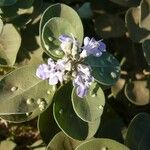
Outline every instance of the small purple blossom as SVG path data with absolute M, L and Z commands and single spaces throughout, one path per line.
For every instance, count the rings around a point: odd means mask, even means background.
M 87 95 L 87 94 L 89 87 L 94 80 L 94 79 L 91 75 L 91 71 L 90 67 L 80 64 L 79 63 L 77 70 L 77 74 L 74 80 L 73 79 L 73 84 L 75 88 L 76 86 L 76 92 L 78 96 L 82 98 Z
M 70 36 L 63 34 L 65 35 L 60 35 L 58 39 L 59 39 L 59 41 L 63 43 L 64 42 L 73 42 L 72 36 L 71 38 Z
M 46 64 L 42 64 L 40 65 L 39 65 L 38 69 L 36 71 L 36 76 L 43 80 L 48 79 L 49 78 L 50 70 L 51 70 L 50 66 L 49 66 Z
M 61 50 L 63 50 L 63 51 L 66 55 L 70 54 L 69 55 L 71 54 L 74 59 L 77 54 L 77 52 L 79 48 L 79 42 L 76 40 L 75 39 L 73 36 L 71 37 L 67 35 L 60 35 L 59 38 L 58 38 L 61 43 L 60 46 Z
M 43 80 L 48 80 L 50 85 L 55 85 L 60 82 L 61 83 L 64 81 L 71 80 L 69 79 L 73 78 L 73 85 L 76 89 L 76 94 L 81 98 L 82 98 L 87 95 L 90 86 L 94 80 L 94 78 L 91 74 L 91 70 L 90 66 L 88 66 L 81 64 L 83 62 L 84 58 L 90 55 L 94 55 L 95 57 L 99 57 L 103 54 L 102 53 L 106 51 L 106 46 L 102 41 L 102 40 L 97 41 L 93 38 L 85 37 L 84 40 L 84 46 L 82 47 L 81 48 L 79 42 L 75 39 L 73 35 L 69 36 L 64 34 L 59 36 L 60 46 L 60 51 L 61 49 L 64 53 L 64 57 L 63 58 L 56 61 L 56 62 L 50 58 L 48 60 L 47 64 L 42 64 L 38 67 L 36 72 L 36 76 Z
M 49 84 L 51 85 L 55 85 L 59 82 L 61 82 L 62 83 L 64 79 L 65 71 L 67 70 L 68 72 L 70 68 L 68 66 L 72 65 L 69 63 L 71 62 L 66 62 L 66 60 L 60 59 L 56 62 L 54 62 L 50 57 L 48 60 L 48 64 L 42 64 L 38 67 L 36 72 L 36 76 L 43 80 L 48 79 L 49 79 Z
M 106 46 L 102 41 L 102 40 L 97 41 L 93 38 L 90 39 L 89 37 L 85 37 L 84 40 L 84 46 L 82 47 L 83 51 L 81 52 L 80 57 L 84 58 L 90 55 L 94 55 L 95 57 L 99 57 L 103 54 L 102 53 L 106 51 Z

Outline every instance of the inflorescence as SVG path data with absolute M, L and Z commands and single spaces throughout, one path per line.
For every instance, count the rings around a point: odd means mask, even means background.
M 60 35 L 59 37 L 59 41 L 61 42 L 59 50 L 64 52 L 64 57 L 55 61 L 53 59 L 49 58 L 47 62 L 47 64 L 42 64 L 38 67 L 36 72 L 36 76 L 43 80 L 48 80 L 50 85 L 55 85 L 59 83 L 63 83 L 64 81 L 68 81 L 72 79 L 73 83 L 73 85 L 76 89 L 76 92 L 78 96 L 82 98 L 87 95 L 88 90 L 90 85 L 91 85 L 94 80 L 94 78 L 91 74 L 91 67 L 84 64 L 83 63 L 84 59 L 90 55 L 92 55 L 96 57 L 101 57 L 102 53 L 106 51 L 106 45 L 101 41 L 103 40 L 97 41 L 93 38 L 85 37 L 84 40 L 84 45 L 85 46 L 81 47 L 78 41 L 72 36 L 73 37 L 66 35 Z

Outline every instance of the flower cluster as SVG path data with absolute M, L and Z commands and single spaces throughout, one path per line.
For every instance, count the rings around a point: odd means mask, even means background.
M 38 68 L 36 72 L 36 76 L 37 76 L 41 79 L 43 80 L 48 79 L 49 79 L 49 84 L 51 85 L 55 85 L 59 82 L 61 82 L 62 83 L 65 78 L 63 77 L 65 77 L 65 73 L 66 71 L 70 71 L 71 69 L 71 63 L 69 61 L 62 59 L 60 59 L 56 62 L 54 62 L 50 57 L 48 60 L 48 64 L 41 64 Z
M 61 42 L 59 50 L 64 52 L 64 56 L 63 58 L 56 61 L 56 62 L 49 58 L 47 64 L 42 64 L 38 67 L 36 72 L 36 76 L 43 80 L 49 79 L 48 80 L 50 85 L 55 85 L 59 82 L 62 83 L 66 80 L 71 79 L 73 80 L 73 84 L 76 89 L 76 92 L 78 96 L 82 98 L 87 95 L 88 90 L 94 79 L 91 74 L 91 70 L 90 66 L 85 66 L 87 65 L 82 64 L 83 60 L 90 55 L 94 55 L 95 57 L 99 57 L 103 54 L 102 53 L 106 51 L 106 45 L 101 41 L 103 40 L 97 41 L 94 38 L 90 39 L 89 37 L 85 37 L 84 40 L 84 46 L 82 47 L 81 48 L 79 43 L 73 36 L 71 37 L 67 35 L 60 35 L 59 37 L 59 41 Z

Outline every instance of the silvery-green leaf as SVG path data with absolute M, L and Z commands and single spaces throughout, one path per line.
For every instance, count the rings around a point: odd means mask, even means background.
M 4 140 L 0 142 L 0 150 L 6 150 L 4 149 L 11 150 L 15 149 L 16 145 L 17 144 L 9 140 Z
M 96 138 L 98 139 L 93 139 L 86 142 L 81 143 L 75 150 L 129 150 L 129 148 L 122 144 L 114 140 L 109 139 L 105 138 Z
M 81 141 L 75 140 L 68 137 L 62 132 L 60 132 L 56 134 L 50 142 L 47 147 L 47 150 L 62 150 L 62 146 L 64 150 L 71 150 L 75 149 L 75 147 L 81 143 Z
M 94 83 L 89 87 L 88 92 L 88 93 L 85 97 L 81 98 L 76 94 L 76 88 L 73 89 L 72 96 L 72 100 L 73 108 L 75 112 L 83 121 L 90 122 L 94 121 L 101 117 L 101 115 L 102 115 L 105 103 L 105 97 L 103 92 L 101 88 L 98 84 Z
M 132 149 L 135 150 L 137 149 L 142 150 L 149 150 L 150 144 L 149 140 L 150 138 L 150 128 L 149 130 L 150 122 L 150 115 L 146 113 L 140 113 L 134 117 L 131 121 L 129 125 L 125 141 L 125 145 L 126 145 L 132 150 Z
M 59 36 L 63 34 L 66 34 L 71 36 L 71 33 L 75 38 L 77 37 L 75 31 L 73 27 L 66 19 L 58 17 L 54 17 L 51 19 L 46 23 L 45 24 L 42 30 L 42 40 L 44 44 L 46 52 L 45 50 L 45 52 L 51 56 L 53 56 L 55 58 L 62 58 L 64 54 L 62 50 L 60 50 L 60 41 L 58 39 Z
M 148 0 L 142 0 L 140 6 L 141 11 L 140 15 L 140 19 L 139 23 L 140 27 L 150 31 L 150 1 Z
M 131 7 L 131 9 L 130 7 L 126 13 L 125 18 L 125 20 L 129 34 L 129 35 L 133 42 L 138 42 L 140 43 L 147 39 L 150 39 L 150 35 L 149 31 L 148 31 L 144 29 L 139 27 L 140 15 L 141 11 L 140 13 L 140 7 Z
M 56 135 L 54 134 L 57 134 L 60 130 L 56 123 L 54 119 L 53 112 L 53 107 L 51 104 L 44 112 L 39 115 L 37 125 L 38 129 L 40 133 L 40 135 L 43 141 L 47 144 L 49 143 L 51 139 Z
M 79 118 L 74 111 L 72 105 L 71 100 L 72 84 L 69 82 L 70 83 L 66 84 L 60 88 L 54 96 L 54 101 L 53 110 L 54 118 L 57 124 L 63 132 L 73 139 L 82 140 L 88 139 L 94 136 L 99 126 L 100 122 L 100 118 L 99 117 L 96 121 L 88 123 Z
M 3 77 L 0 82 L 0 117 L 9 121 L 19 122 L 24 121 L 31 119 L 41 113 L 51 103 L 53 95 L 55 91 L 53 90 L 52 86 L 49 85 L 47 80 L 42 80 L 37 77 L 36 74 L 37 65 L 32 65 L 34 66 L 27 66 L 21 67 L 11 72 Z
M 106 52 L 104 52 L 100 57 L 90 56 L 85 59 L 85 63 L 89 65 L 90 66 L 92 70 L 92 74 L 96 81 L 103 85 L 114 85 L 116 83 L 120 76 L 120 68 L 118 60 L 112 55 L 110 53 Z
M 74 29 L 76 34 L 77 34 L 77 39 L 80 43 L 81 44 L 82 44 L 83 36 L 83 28 L 81 20 L 76 11 L 70 7 L 64 4 L 60 4 L 59 3 L 52 5 L 45 10 L 42 16 L 39 29 L 40 36 L 42 33 L 43 27 L 47 21 L 54 17 L 59 17 L 67 20 L 71 25 Z
M 8 65 L 13 65 L 15 62 L 17 54 L 21 44 L 21 39 L 20 35 L 16 29 L 12 24 L 6 24 L 3 29 L 3 31 L 1 35 L 0 36 L 0 57 L 4 59 L 5 59 Z
M 124 91 L 125 95 L 130 102 L 136 105 L 139 105 L 140 106 L 149 104 L 150 96 L 149 81 L 150 80 L 143 80 L 141 81 L 136 81 L 128 82 L 125 86 L 125 87 Z

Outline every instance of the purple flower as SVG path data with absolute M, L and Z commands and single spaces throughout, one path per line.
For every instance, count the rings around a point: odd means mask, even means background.
M 90 39 L 89 37 L 85 37 L 84 40 L 84 46 L 82 47 L 83 51 L 81 52 L 80 57 L 84 58 L 90 55 L 95 55 L 93 56 L 99 57 L 103 54 L 101 53 L 106 51 L 106 46 L 102 41 L 102 40 L 97 41 L 93 38 Z
M 67 35 L 60 35 L 58 39 L 59 39 L 59 41 L 63 43 L 64 42 L 73 42 L 73 41 L 72 37 L 71 37 Z
M 89 87 L 94 80 L 94 79 L 91 75 L 91 71 L 90 67 L 83 65 L 79 64 L 77 68 L 77 74 L 74 80 L 73 79 L 73 84 L 75 88 L 76 86 L 76 92 L 78 96 L 82 98 L 87 95 L 87 94 Z
M 48 79 L 51 71 L 51 67 L 46 64 L 43 64 L 39 65 L 38 69 L 36 71 L 36 76 L 43 80 Z
M 66 56 L 67 55 L 72 55 L 72 56 L 74 59 L 77 54 L 77 52 L 79 48 L 79 42 L 76 40 L 75 39 L 73 36 L 71 37 L 67 35 L 60 35 L 59 38 L 58 38 L 61 43 L 60 45 L 61 51 L 62 49 Z
M 42 64 L 37 68 L 36 75 L 37 76 L 41 79 L 43 80 L 48 79 L 49 79 L 49 84 L 51 85 L 55 85 L 59 82 L 61 82 L 62 83 L 64 79 L 65 71 L 70 71 L 69 68 L 70 70 L 71 66 L 70 62 L 62 59 L 57 60 L 57 62 L 54 62 L 50 57 L 48 60 L 48 65 L 46 64 Z

